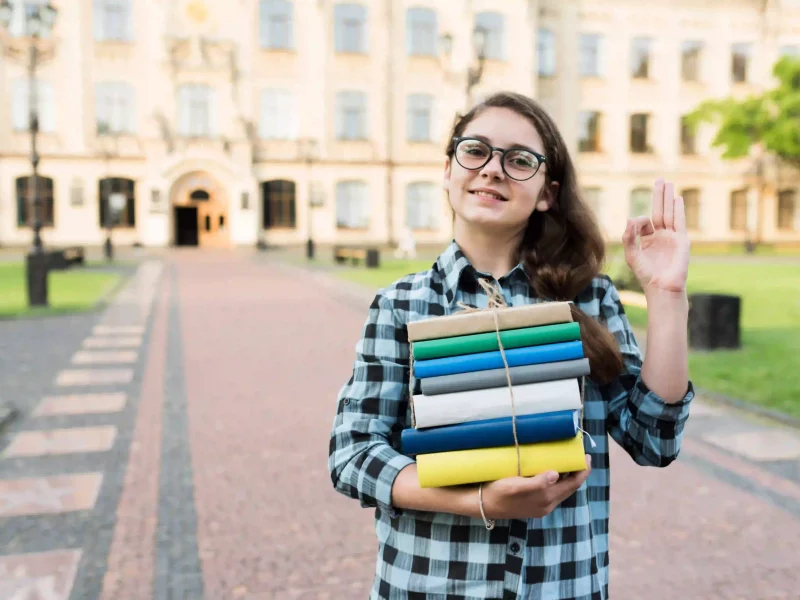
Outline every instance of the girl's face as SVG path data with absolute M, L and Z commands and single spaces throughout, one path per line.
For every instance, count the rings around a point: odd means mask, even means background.
M 456 218 L 470 225 L 497 231 L 517 232 L 526 227 L 533 210 L 547 210 L 552 204 L 557 184 L 546 185 L 545 174 L 547 164 L 542 164 L 534 176 L 524 181 L 519 181 L 507 176 L 502 167 L 500 152 L 495 152 L 487 164 L 476 170 L 465 169 L 454 157 L 447 160 L 444 177 L 444 188 L 447 192 Z M 541 155 L 545 155 L 542 139 L 533 124 L 526 118 L 511 109 L 491 107 L 481 113 L 467 125 L 461 137 L 480 138 L 490 146 L 506 149 L 513 147 L 524 147 Z M 507 170 L 520 179 L 520 174 L 513 171 L 507 161 Z M 467 165 L 467 159 L 462 157 L 461 162 Z

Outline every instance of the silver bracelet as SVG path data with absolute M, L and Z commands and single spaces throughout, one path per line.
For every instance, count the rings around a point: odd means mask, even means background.
M 480 512 L 485 524 L 486 530 L 492 530 L 495 526 L 495 520 L 487 519 L 484 510 L 482 496 L 482 484 L 480 484 L 479 489 L 478 495 Z

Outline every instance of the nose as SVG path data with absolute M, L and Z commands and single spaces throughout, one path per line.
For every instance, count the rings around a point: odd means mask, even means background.
M 481 170 L 481 174 L 491 178 L 500 179 L 504 176 L 502 165 L 503 156 L 501 152 L 494 151 L 491 158 Z

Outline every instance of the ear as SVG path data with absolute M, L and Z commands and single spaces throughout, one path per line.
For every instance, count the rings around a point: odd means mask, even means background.
M 547 185 L 543 186 L 536 204 L 536 210 L 543 212 L 545 212 L 551 209 L 555 203 L 559 192 L 559 182 L 552 182 L 549 186 Z
M 442 187 L 444 191 L 449 191 L 449 186 L 451 174 L 451 162 L 448 156 L 445 161 L 445 167 L 444 171 Z

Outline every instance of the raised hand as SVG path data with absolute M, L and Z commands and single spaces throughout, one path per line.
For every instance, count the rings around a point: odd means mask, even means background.
M 657 291 L 674 292 L 685 292 L 688 273 L 690 245 L 686 227 L 685 211 L 683 197 L 675 196 L 673 183 L 659 179 L 655 182 L 652 198 L 652 215 L 629 219 L 622 238 L 626 261 L 634 273 L 646 293 Z

